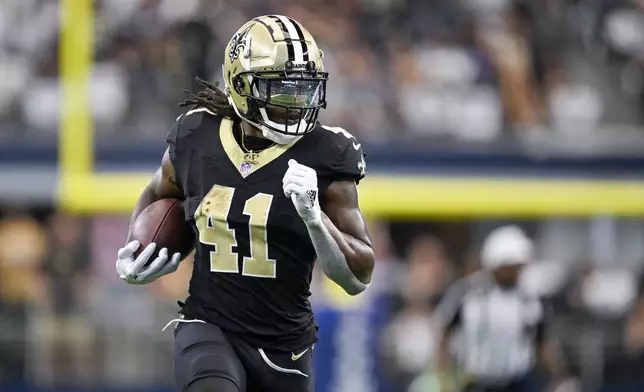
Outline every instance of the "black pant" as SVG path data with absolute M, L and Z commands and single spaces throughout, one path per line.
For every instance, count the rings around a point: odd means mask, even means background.
M 189 385 L 198 380 L 211 377 L 229 380 L 236 385 L 239 392 L 313 392 L 312 355 L 313 347 L 304 348 L 296 353 L 263 350 L 259 348 L 252 347 L 234 335 L 227 334 L 214 324 L 194 322 L 195 323 L 180 323 L 175 330 L 174 358 L 175 380 L 178 391 L 185 392 Z

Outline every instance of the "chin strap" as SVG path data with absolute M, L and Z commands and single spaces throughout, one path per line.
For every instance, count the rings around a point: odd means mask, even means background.
M 284 145 L 290 144 L 292 143 L 301 137 L 301 135 L 291 135 L 281 134 L 272 130 L 265 125 L 261 125 L 257 128 L 261 129 L 263 136 L 273 142 L 277 144 Z M 253 126 L 253 123 L 249 121 Z
M 269 140 L 277 144 L 284 145 L 292 143 L 296 140 L 302 136 L 300 135 L 290 135 L 278 133 L 266 126 L 250 120 L 243 116 L 242 116 L 234 102 L 230 96 L 227 88 L 226 94 L 231 105 L 239 118 L 255 127 L 261 131 L 263 136 Z
M 229 88 L 226 83 L 225 92 L 228 99 L 229 103 L 233 108 L 238 117 L 243 120 L 262 131 L 262 135 L 269 140 L 277 144 L 284 145 L 290 144 L 298 139 L 303 135 L 291 135 L 274 131 L 266 125 L 260 124 L 247 118 L 244 116 L 242 116 L 237 106 L 231 96 Z M 309 127 L 309 124 L 305 122 L 305 129 Z M 225 84 L 225 78 L 224 81 Z

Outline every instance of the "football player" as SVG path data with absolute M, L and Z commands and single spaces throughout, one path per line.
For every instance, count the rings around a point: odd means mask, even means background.
M 365 221 L 359 207 L 356 186 L 366 173 L 362 145 L 344 129 L 319 125 L 318 112 L 326 106 L 327 73 L 323 65 L 323 54 L 310 33 L 299 23 L 285 16 L 269 15 L 250 20 L 238 30 L 225 48 L 223 70 L 224 92 L 217 85 L 201 81 L 205 89 L 180 104 L 191 109 L 178 118 L 166 138 L 168 146 L 159 169 L 140 197 L 131 220 L 154 201 L 164 198 L 184 199 L 186 218 L 199 234 L 188 297 L 176 322 L 174 359 L 177 388 L 182 391 L 257 391 L 313 391 L 312 358 L 317 329 L 308 298 L 313 267 L 316 260 L 324 273 L 352 296 L 368 288 L 375 260 Z M 158 257 L 145 266 L 157 245 L 151 243 L 136 259 L 133 254 L 141 244 L 130 240 L 118 253 L 117 270 L 123 280 L 135 284 L 147 283 L 176 270 L 181 256 L 161 249 Z

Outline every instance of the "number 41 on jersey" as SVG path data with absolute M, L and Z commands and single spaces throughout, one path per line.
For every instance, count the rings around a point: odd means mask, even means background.
M 235 189 L 230 187 L 215 185 L 201 202 L 195 214 L 196 223 L 199 233 L 199 241 L 203 244 L 213 246 L 209 254 L 211 272 L 228 273 L 239 273 L 238 254 L 232 250 L 237 246 L 235 231 L 228 222 Z M 245 201 L 243 214 L 249 216 L 250 236 L 250 257 L 243 257 L 241 275 L 264 278 L 276 278 L 276 260 L 268 258 L 267 228 L 266 227 L 273 199 L 273 195 L 258 193 Z

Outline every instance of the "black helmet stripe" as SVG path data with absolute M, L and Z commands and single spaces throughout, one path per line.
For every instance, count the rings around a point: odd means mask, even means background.
M 291 61 L 295 61 L 295 52 L 290 34 L 286 26 L 282 20 L 278 16 L 274 15 L 268 16 L 273 19 L 280 27 L 284 36 L 285 41 L 287 46 L 288 58 Z
M 303 38 L 298 32 L 294 24 L 289 18 L 279 15 L 275 16 L 280 19 L 284 27 L 287 29 L 290 40 L 292 42 L 294 49 L 295 62 L 300 64 L 304 63 L 304 48 L 302 44 Z
M 308 62 L 309 60 L 308 46 L 305 39 L 304 35 L 301 29 L 299 24 L 296 21 L 291 18 L 287 18 L 293 25 L 299 37 L 301 45 L 302 45 L 303 57 L 303 62 Z

